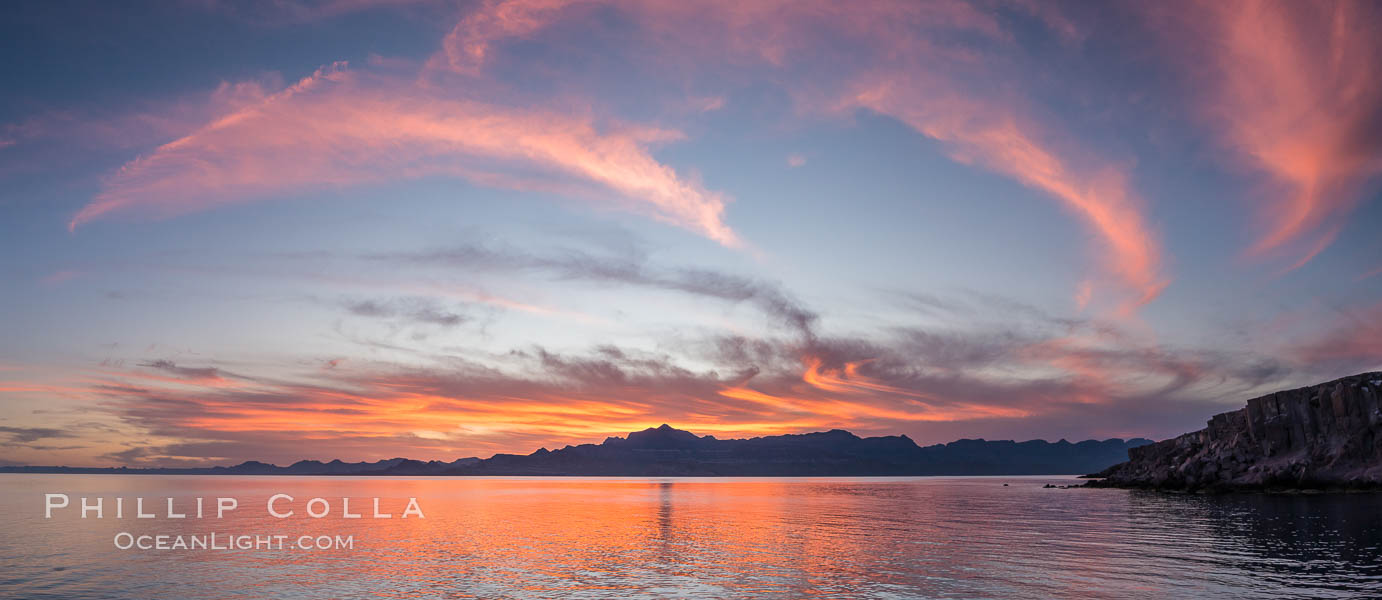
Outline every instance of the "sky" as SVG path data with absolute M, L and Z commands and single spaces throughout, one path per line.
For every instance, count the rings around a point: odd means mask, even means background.
M 446 460 L 593 442 L 664 423 L 722 439 L 845 428 L 860 435 L 906 435 L 924 445 L 965 438 L 1069 440 L 1176 436 L 1259 395 L 1382 367 L 1382 36 L 1382 4 L 1359 2 L 722 1 L 524 0 L 441 2 L 400 0 L 85 2 L 19 0 L 0 21 L 0 367 L 0 461 L 11 464 L 170 466 L 397 457 Z

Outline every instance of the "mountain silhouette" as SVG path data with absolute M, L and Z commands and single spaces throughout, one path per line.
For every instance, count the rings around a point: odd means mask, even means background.
M 252 460 L 230 467 L 192 468 L 154 468 L 0 467 L 0 472 L 278 475 L 617 476 L 891 476 L 914 475 L 1021 475 L 1093 473 L 1128 460 L 1128 449 L 1153 443 L 1144 438 L 1078 442 L 1033 440 L 1024 442 L 963 439 L 946 444 L 919 446 L 905 435 L 862 438 L 845 430 L 721 440 L 710 435 L 700 436 L 665 424 L 619 437 L 609 437 L 601 443 L 564 447 L 556 450 L 540 449 L 528 455 L 497 454 L 488 459 L 464 458 L 449 462 L 396 458 L 372 462 L 356 462 L 301 460 L 285 468 Z
M 976 475 L 1060 474 L 1081 473 L 1081 465 L 1110 465 L 1126 460 L 1129 448 L 1151 443 L 1145 439 L 1071 442 L 966 440 L 921 447 L 905 435 L 862 438 L 844 430 L 725 440 L 695 434 L 665 425 L 629 434 L 627 438 L 612 437 L 599 444 L 569 446 L 553 451 L 543 449 L 528 455 L 504 454 L 444 471 L 449 475 L 581 475 L 604 476 L 805 476 Z

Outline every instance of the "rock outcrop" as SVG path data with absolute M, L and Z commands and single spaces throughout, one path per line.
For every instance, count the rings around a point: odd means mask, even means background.
M 1245 408 L 1213 416 L 1205 429 L 1129 450 L 1129 460 L 1089 477 L 1100 478 L 1088 484 L 1095 487 L 1129 487 L 1195 491 L 1211 490 L 1331 489 L 1382 488 L 1382 372 L 1370 372 L 1296 390 L 1284 391 L 1249 400 Z

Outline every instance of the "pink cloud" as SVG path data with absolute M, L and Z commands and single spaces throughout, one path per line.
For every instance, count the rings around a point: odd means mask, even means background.
M 1271 256 L 1291 260 L 1291 269 L 1304 265 L 1334 242 L 1348 214 L 1355 208 L 1368 181 L 1382 173 L 1382 146 L 1378 146 L 1378 128 L 1382 123 L 1382 69 L 1375 57 L 1382 55 L 1382 38 L 1376 34 L 1377 5 L 1362 2 L 1250 3 L 1205 3 L 1166 28 L 1171 41 L 1185 53 L 1177 56 L 1181 69 L 1195 74 L 1201 113 L 1220 141 L 1234 152 L 1234 159 L 1264 175 L 1266 196 L 1255 211 L 1262 232 L 1247 252 L 1254 256 Z
M 820 117 L 864 108 L 894 118 L 920 133 L 943 142 L 955 160 L 1009 177 L 1056 200 L 1097 235 L 1099 265 L 1109 276 L 1097 279 L 1124 315 L 1155 298 L 1167 283 L 1159 245 L 1124 166 L 1083 148 L 1057 120 L 992 82 L 1014 80 L 1022 73 L 1003 58 L 1021 49 L 996 12 L 967 2 L 879 2 L 862 6 L 831 2 L 716 2 L 697 4 L 554 0 L 489 1 L 459 20 L 417 81 L 332 67 L 281 91 L 249 98 L 202 127 L 126 165 L 108 181 L 101 193 L 72 219 L 71 227 L 122 211 L 164 217 L 298 191 L 438 174 L 462 177 L 489 186 L 552 191 L 647 215 L 734 247 L 741 242 L 723 220 L 727 198 L 686 179 L 651 157 L 649 147 L 680 138 L 678 130 L 603 124 L 588 116 L 529 103 L 475 99 L 475 90 L 496 90 L 487 70 L 508 41 L 536 36 L 557 24 L 585 23 L 598 28 L 600 10 L 617 9 L 636 25 L 629 53 L 671 72 L 770 71 L 806 112 Z M 1057 12 L 1037 11 L 1059 39 L 1078 42 L 1078 30 Z M 1083 287 L 1074 294 L 1082 304 L 1092 301 L 1093 291 Z
M 969 2 L 875 2 L 864 5 L 832 2 L 714 2 L 693 4 L 555 0 L 516 0 L 492 3 L 463 19 L 449 34 L 431 66 L 477 77 L 506 41 L 533 37 L 562 22 L 596 23 L 596 7 L 614 8 L 638 24 L 642 43 L 652 47 L 653 60 L 690 69 L 768 67 L 807 112 L 822 114 L 864 108 L 895 118 L 924 135 L 947 144 L 955 160 L 999 173 L 1054 198 L 1085 223 L 1101 242 L 1098 253 L 1118 298 L 1119 311 L 1126 314 L 1157 297 L 1169 280 L 1164 274 L 1160 246 L 1122 165 L 1094 158 L 1096 152 L 1081 150 L 1056 120 L 1043 116 L 1013 93 L 993 93 L 991 82 L 1016 79 L 1022 74 L 1000 58 L 1017 44 L 995 11 Z M 1015 9 L 1033 14 L 1066 44 L 1078 43 L 1082 37 L 1074 24 L 1058 12 L 1024 4 Z M 984 43 L 947 42 L 958 35 L 980 38 Z
M 648 146 L 681 138 L 678 131 L 622 125 L 597 126 L 592 118 L 538 109 L 523 109 L 448 96 L 429 87 L 347 69 L 343 63 L 324 68 L 281 91 L 253 98 L 222 114 L 200 128 L 125 165 L 107 180 L 101 192 L 69 222 L 71 228 L 117 213 L 135 212 L 161 218 L 204 210 L 220 205 L 262 200 L 285 192 L 331 188 L 426 175 L 451 175 L 494 186 L 553 191 L 592 199 L 609 207 L 633 211 L 692 231 L 731 247 L 741 241 L 722 220 L 727 198 L 685 179 L 650 156 Z
M 1069 157 L 1044 140 L 1050 135 L 1041 123 L 1019 115 L 1013 107 L 961 95 L 944 96 L 926 85 L 914 87 L 891 82 L 904 80 L 891 78 L 885 83 L 860 91 L 853 101 L 859 105 L 897 118 L 919 132 L 949 145 L 952 157 L 959 162 L 984 167 L 1047 194 L 1060 201 L 1098 235 L 1104 248 L 1104 267 L 1132 294 L 1123 300 L 1120 311 L 1126 313 L 1155 299 L 1168 282 L 1161 272 L 1160 246 L 1141 214 L 1141 202 L 1127 183 L 1129 175 L 1117 166 Z M 1083 309 L 1093 293 L 1087 281 L 1076 292 L 1076 301 Z

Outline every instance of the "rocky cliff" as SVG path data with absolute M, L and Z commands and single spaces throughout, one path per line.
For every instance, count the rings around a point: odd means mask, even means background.
M 1382 372 L 1371 372 L 1294 390 L 1284 391 L 1249 400 L 1245 408 L 1213 416 L 1205 429 L 1129 450 L 1129 460 L 1096 474 L 1091 486 L 1128 487 L 1185 490 L 1382 488 Z

